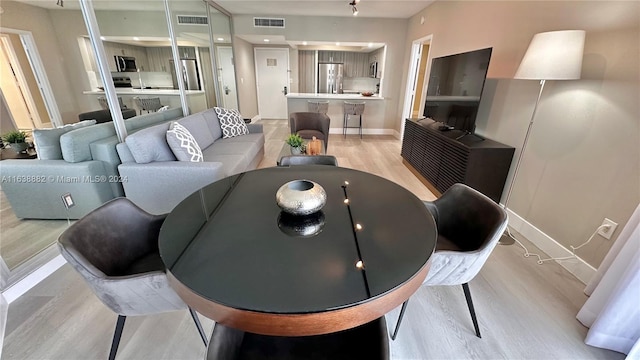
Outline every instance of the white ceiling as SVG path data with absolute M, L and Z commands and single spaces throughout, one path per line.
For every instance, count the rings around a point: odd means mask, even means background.
M 216 2 L 232 14 L 244 14 L 259 15 L 282 16 L 288 15 L 305 16 L 342 16 L 352 17 L 351 7 L 348 0 L 288 0 L 282 1 L 260 0 L 247 1 L 243 0 L 231 0 L 221 1 L 217 0 Z M 359 12 L 358 17 L 379 18 L 409 18 L 435 1 L 433 0 L 391 1 L 387 0 L 360 0 L 357 6 Z
M 281 1 L 263 0 L 228 0 L 224 1 L 214 1 L 232 14 L 242 14 L 280 16 L 292 15 L 299 16 L 352 16 L 350 0 L 285 0 Z M 358 17 L 375 18 L 409 18 L 436 0 L 429 0 L 391 1 L 387 0 L 359 0 L 357 7 L 359 11 Z M 93 7 L 98 10 L 151 10 L 164 11 L 164 2 L 160 0 L 93 0 Z M 80 9 L 78 0 L 63 0 L 64 8 L 56 5 L 57 0 L 15 0 L 17 1 L 44 8 L 76 10 Z M 198 0 L 171 0 L 171 9 L 187 11 L 191 8 L 202 9 L 202 3 Z

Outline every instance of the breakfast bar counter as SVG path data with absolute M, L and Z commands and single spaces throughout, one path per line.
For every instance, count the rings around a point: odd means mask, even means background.
M 342 133 L 343 117 L 343 107 L 345 101 L 352 102 L 361 102 L 365 103 L 365 108 L 362 117 L 364 134 L 387 134 L 389 125 L 385 125 L 385 98 L 376 94 L 369 96 L 364 96 L 360 94 L 346 94 L 290 93 L 287 96 L 288 113 L 308 111 L 308 101 L 329 101 L 329 106 L 327 114 L 331 118 L 330 129 L 330 133 Z M 349 134 L 356 134 L 359 129 L 347 129 Z M 353 118 L 350 123 L 358 120 Z
M 158 97 L 163 105 L 167 105 L 173 108 L 181 106 L 179 90 L 171 89 L 145 89 L 123 88 L 116 88 L 116 93 L 118 97 L 122 97 L 123 102 L 127 107 L 138 110 L 133 100 L 133 97 L 147 98 Z M 186 90 L 187 99 L 191 110 L 194 113 L 208 109 L 205 95 L 205 91 L 199 90 Z M 106 95 L 103 90 L 92 90 L 88 91 L 84 91 L 83 94 L 88 95 L 95 95 L 105 97 Z

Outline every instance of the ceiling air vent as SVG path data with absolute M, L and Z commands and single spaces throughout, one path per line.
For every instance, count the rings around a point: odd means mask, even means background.
M 254 27 L 260 27 L 281 28 L 285 28 L 285 19 L 283 18 L 260 18 L 254 17 Z
M 207 16 L 187 15 L 177 15 L 178 24 L 183 25 L 208 25 L 208 21 Z

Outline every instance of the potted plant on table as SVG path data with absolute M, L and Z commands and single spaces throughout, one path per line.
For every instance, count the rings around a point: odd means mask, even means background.
M 10 148 L 16 152 L 16 153 L 20 153 L 26 151 L 28 147 L 26 140 L 27 134 L 23 131 L 14 130 L 4 134 L 1 138 L 3 142 L 8 144 Z
M 296 134 L 290 134 L 288 138 L 284 141 L 291 147 L 291 151 L 292 155 L 299 155 L 305 152 L 305 148 L 303 139 L 298 135 Z

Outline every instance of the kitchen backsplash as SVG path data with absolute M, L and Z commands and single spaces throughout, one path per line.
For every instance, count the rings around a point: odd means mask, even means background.
M 362 77 L 357 78 L 343 78 L 343 89 L 360 91 L 367 91 L 376 92 L 376 85 L 380 83 L 380 79 L 374 78 Z
M 126 76 L 130 77 L 133 87 L 141 87 L 168 88 L 173 88 L 173 82 L 171 74 L 167 72 L 112 72 L 112 76 Z M 142 81 L 142 84 L 139 82 Z

